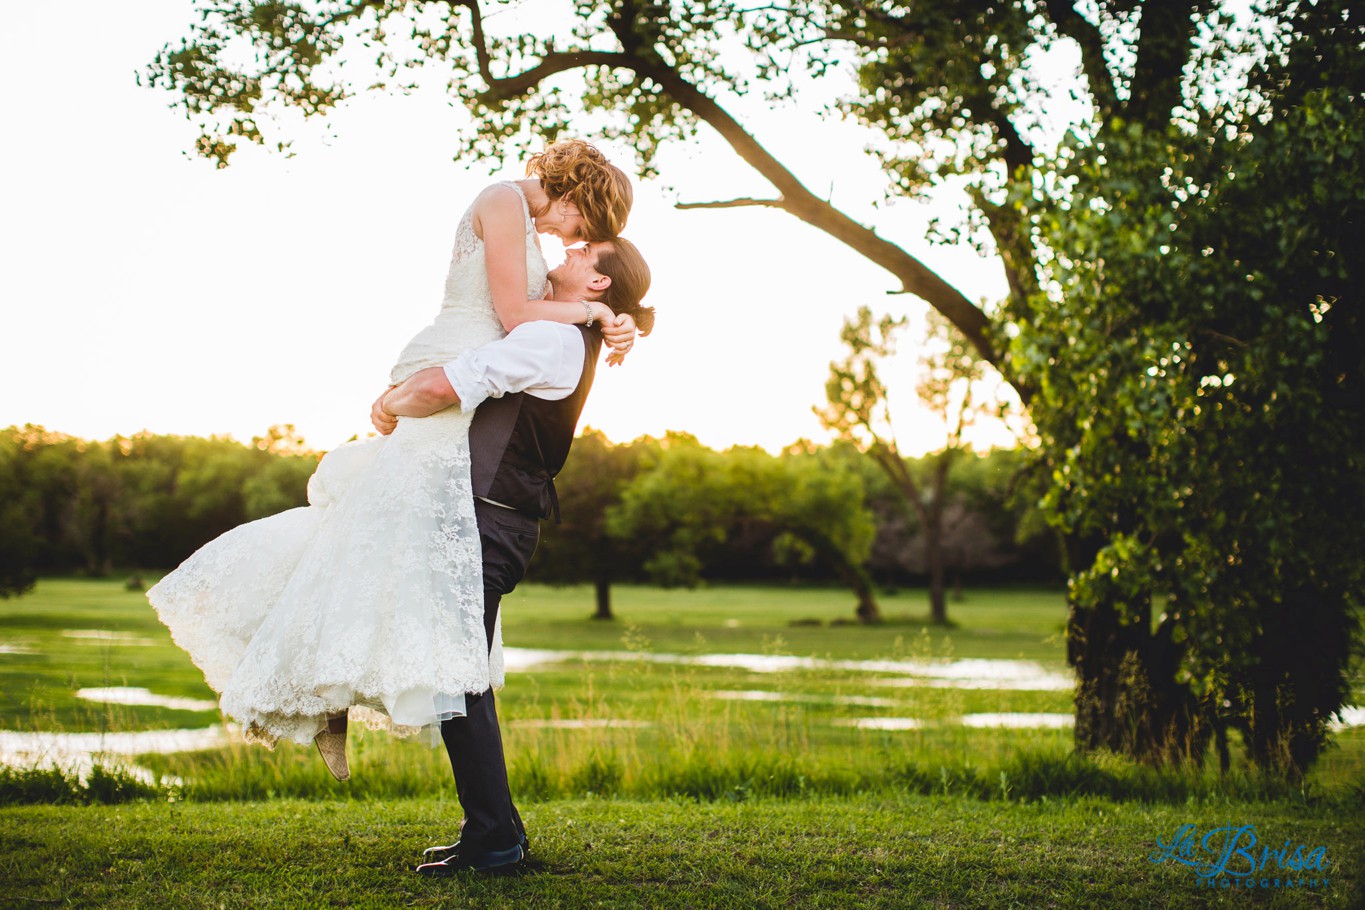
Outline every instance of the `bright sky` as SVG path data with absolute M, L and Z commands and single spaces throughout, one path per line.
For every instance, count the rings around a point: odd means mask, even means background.
M 471 199 L 490 180 L 522 176 L 519 160 L 498 171 L 451 161 L 454 134 L 466 115 L 437 91 L 358 97 L 329 120 L 300 130 L 293 159 L 248 148 L 225 171 L 185 154 L 195 133 L 161 94 L 134 85 L 134 74 L 191 21 L 189 0 L 73 1 L 13 6 L 0 39 L 0 106 L 6 117 L 0 160 L 4 183 L 0 246 L 0 426 L 30 422 L 89 439 L 128 433 L 229 434 L 246 441 L 275 423 L 294 423 L 312 446 L 325 449 L 369 428 L 367 413 L 401 347 L 438 309 L 455 224 Z M 628 232 L 652 265 L 658 326 L 621 368 L 601 372 L 582 421 L 619 441 L 679 428 L 715 447 L 752 443 L 774 450 L 801 437 L 827 439 L 815 417 L 842 320 L 863 304 L 918 314 L 924 305 L 906 296 L 887 297 L 895 280 L 833 240 L 780 212 L 757 209 L 677 211 L 674 202 L 769 194 L 768 186 L 710 132 L 660 158 L 664 181 L 639 183 Z M 885 179 L 861 151 L 867 136 L 807 110 L 766 111 L 757 100 L 737 114 L 814 190 L 920 256 L 973 299 L 1001 297 L 1005 285 L 998 265 L 966 249 L 930 248 L 921 238 L 934 209 L 918 202 L 878 207 Z M 916 412 L 910 374 L 895 387 L 899 438 L 907 453 L 935 447 L 940 434 Z M 629 171 L 629 152 L 607 144 L 603 148 Z M 552 265 L 559 241 L 545 237 Z

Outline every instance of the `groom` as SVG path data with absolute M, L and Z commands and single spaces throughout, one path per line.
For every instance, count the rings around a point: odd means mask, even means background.
M 609 342 L 633 337 L 633 326 L 619 326 L 621 314 L 631 315 L 644 335 L 652 328 L 653 310 L 638 305 L 651 283 L 648 267 L 633 243 L 619 238 L 567 251 L 566 262 L 550 272 L 551 300 L 602 301 L 615 315 L 609 325 L 572 326 L 548 322 L 529 322 L 516 327 L 504 338 L 464 354 L 446 366 L 422 370 L 381 396 L 372 407 L 372 423 L 381 434 L 391 434 L 399 417 L 425 417 L 451 406 L 477 410 L 470 429 L 471 469 L 483 561 L 486 635 L 491 649 L 500 601 L 522 579 L 537 544 L 540 519 L 559 516 L 553 480 L 564 464 L 592 381 L 604 334 Z M 488 871 L 510 870 L 525 859 L 528 844 L 522 823 L 511 798 L 492 689 L 466 696 L 466 715 L 442 722 L 442 731 L 465 816 L 458 844 L 428 850 L 418 873 L 443 877 L 465 870 Z

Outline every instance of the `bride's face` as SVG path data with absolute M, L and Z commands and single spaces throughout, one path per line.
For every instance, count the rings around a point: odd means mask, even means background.
M 548 211 L 534 218 L 535 227 L 538 232 L 559 237 L 565 247 L 587 240 L 585 220 L 578 208 L 566 199 L 562 198 L 551 202 Z

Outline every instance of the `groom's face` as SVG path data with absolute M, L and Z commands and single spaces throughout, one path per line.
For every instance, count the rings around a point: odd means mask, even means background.
M 599 296 L 610 282 L 609 278 L 597 270 L 598 251 L 606 243 L 589 243 L 566 250 L 565 261 L 550 272 L 549 277 L 554 287 L 556 297 L 560 299 L 579 299 Z

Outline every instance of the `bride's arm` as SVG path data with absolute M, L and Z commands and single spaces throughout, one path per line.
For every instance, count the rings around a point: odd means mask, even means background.
M 505 330 L 509 331 L 526 322 L 543 320 L 572 325 L 586 324 L 591 313 L 592 322 L 615 325 L 616 316 L 604 303 L 555 301 L 540 299 L 528 300 L 525 226 L 520 199 L 515 191 L 505 186 L 497 185 L 483 191 L 474 207 L 474 229 L 484 241 L 485 261 L 494 308 Z

